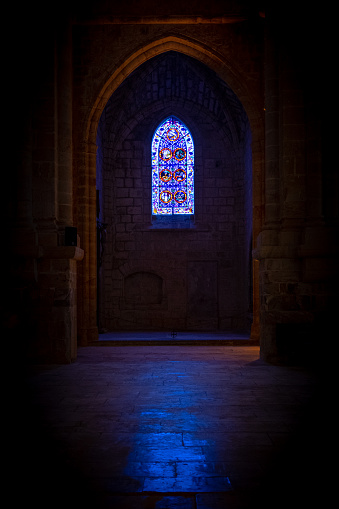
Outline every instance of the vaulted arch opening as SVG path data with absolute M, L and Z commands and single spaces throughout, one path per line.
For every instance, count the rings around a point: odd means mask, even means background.
M 98 310 L 98 326 L 101 331 L 124 330 L 222 330 L 250 331 L 252 312 L 249 291 L 251 284 L 248 273 L 249 257 L 248 247 L 252 232 L 252 177 L 251 134 L 247 116 L 240 102 L 230 88 L 212 71 L 197 60 L 172 50 L 155 57 L 138 67 L 117 89 L 106 104 L 98 126 L 97 186 L 100 208 L 98 223 L 105 226 L 104 255 L 98 270 L 99 305 Z M 186 157 L 187 147 L 185 141 L 178 147 L 161 146 L 160 156 L 154 148 L 154 133 L 163 125 L 168 125 L 163 120 L 169 112 L 169 119 L 184 117 L 185 123 L 180 122 L 181 129 L 195 142 L 196 157 L 188 171 Z M 196 174 L 194 196 L 195 214 L 176 213 L 187 209 L 175 201 L 190 192 L 177 187 L 182 185 L 171 175 L 180 168 L 185 173 Z M 129 303 L 130 283 L 132 274 L 144 284 L 138 286 L 138 300 L 132 308 Z M 148 275 L 151 271 L 164 281 L 160 295 L 157 286 L 155 304 L 149 304 L 153 281 Z M 159 162 L 167 172 L 160 184 L 152 180 Z M 153 195 L 160 192 L 155 206 Z M 153 214 L 156 207 L 162 214 Z M 193 141 L 189 142 L 193 155 Z
M 253 325 L 251 304 L 258 324 L 258 314 L 255 309 L 256 298 L 250 296 L 252 271 L 247 269 L 251 263 L 250 238 L 256 238 L 260 220 L 257 210 L 261 207 L 260 175 L 262 158 L 260 117 L 245 88 L 226 64 L 206 50 L 174 38 L 168 38 L 139 51 L 107 81 L 92 110 L 86 136 L 86 172 L 96 176 L 96 190 L 89 191 L 89 202 L 97 201 L 97 207 L 92 206 L 88 226 L 92 243 L 87 261 L 82 265 L 88 275 L 98 276 L 98 288 L 91 276 L 86 280 L 91 282 L 84 286 L 84 277 L 79 285 L 83 296 L 82 304 L 90 307 L 91 324 L 84 324 L 90 332 L 84 334 L 84 343 L 95 338 L 96 330 L 169 330 L 250 330 Z M 188 126 L 195 141 L 195 207 L 194 221 L 153 226 L 151 210 L 151 164 L 150 147 L 155 129 L 163 119 L 171 115 L 178 117 Z M 144 296 L 129 309 L 127 304 L 132 296 L 126 296 L 133 280 L 143 281 Z M 157 287 L 154 305 L 144 306 L 154 281 L 163 282 Z M 93 242 L 99 224 L 99 242 L 93 249 Z M 99 306 L 93 308 L 94 293 Z M 218 74 L 212 67 L 218 67 Z M 235 91 L 229 85 L 231 80 Z

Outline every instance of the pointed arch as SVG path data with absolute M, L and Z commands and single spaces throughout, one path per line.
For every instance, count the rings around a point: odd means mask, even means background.
M 186 38 L 185 39 L 174 36 L 169 36 L 164 38 L 156 40 L 137 50 L 132 54 L 119 66 L 108 75 L 105 83 L 98 95 L 89 116 L 86 131 L 86 139 L 93 137 L 95 143 L 96 129 L 92 128 L 97 126 L 102 112 L 107 102 L 113 93 L 128 76 L 143 63 L 152 58 L 162 53 L 169 51 L 176 51 L 187 55 L 200 61 L 216 72 L 230 87 L 235 93 L 244 107 L 250 121 L 257 121 L 262 118 L 261 112 L 257 111 L 256 104 L 251 100 L 251 96 L 240 73 L 227 60 L 224 56 L 200 43 Z
M 151 151 L 152 163 L 152 215 L 164 215 L 181 214 L 190 215 L 194 214 L 194 145 L 192 135 L 184 123 L 174 116 L 169 117 L 160 124 L 153 135 Z
M 169 36 L 154 41 L 138 49 L 125 59 L 119 66 L 109 70 L 103 78 L 104 83 L 87 116 L 87 120 L 83 126 L 83 137 L 78 148 L 78 171 L 81 175 L 82 183 L 77 202 L 78 216 L 78 226 L 85 252 L 85 258 L 79 271 L 78 288 L 78 311 L 80 344 L 85 345 L 98 338 L 96 307 L 97 288 L 96 283 L 97 270 L 96 255 L 96 193 L 95 189 L 96 167 L 96 138 L 99 121 L 102 113 L 108 100 L 121 83 L 136 69 L 143 63 L 160 54 L 169 51 L 174 51 L 185 54 L 198 60 L 217 73 L 219 77 L 227 83 L 237 96 L 246 111 L 252 131 L 253 204 L 253 243 L 261 230 L 263 207 L 263 197 L 264 131 L 263 110 L 247 88 L 245 76 L 237 70 L 233 62 L 229 62 L 225 56 L 199 42 L 174 36 Z M 258 293 L 254 301 L 259 302 Z

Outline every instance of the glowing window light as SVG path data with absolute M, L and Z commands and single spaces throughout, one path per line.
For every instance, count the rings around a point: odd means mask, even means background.
M 194 146 L 191 134 L 187 127 L 178 119 L 171 116 L 164 121 L 156 130 L 152 142 L 152 215 L 194 214 Z

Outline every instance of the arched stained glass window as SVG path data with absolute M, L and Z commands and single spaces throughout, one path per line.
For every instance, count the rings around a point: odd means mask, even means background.
M 157 215 L 180 214 L 194 214 L 194 146 L 192 137 L 186 126 L 178 119 L 174 117 L 168 117 L 156 130 L 152 142 L 152 214 Z

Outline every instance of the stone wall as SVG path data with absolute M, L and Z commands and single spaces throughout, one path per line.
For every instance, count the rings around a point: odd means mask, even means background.
M 252 185 L 251 138 L 247 116 L 241 104 L 232 91 L 212 72 L 194 60 L 172 51 L 153 59 L 136 70 L 113 95 L 103 112 L 98 131 L 97 183 L 102 199 L 100 205 L 100 219 L 107 227 L 99 286 L 101 304 L 99 312 L 101 330 L 135 329 L 180 330 L 248 330 L 250 325 L 249 296 L 250 292 L 249 269 L 250 242 L 252 229 Z M 156 127 L 171 113 L 181 119 L 191 131 L 195 145 L 195 218 L 173 219 L 151 217 L 151 140 Z M 131 294 L 131 281 L 135 281 L 137 300 Z

